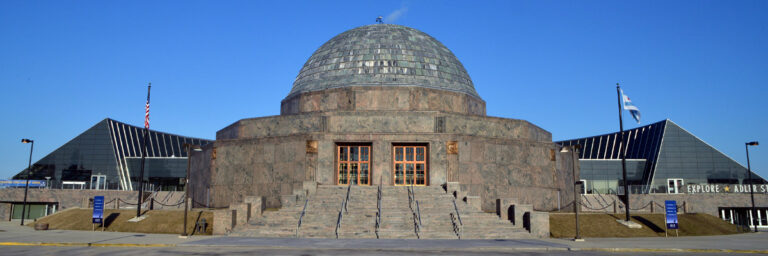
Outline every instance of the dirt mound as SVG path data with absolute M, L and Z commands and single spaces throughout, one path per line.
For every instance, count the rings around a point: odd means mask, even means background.
M 153 233 L 157 233 L 180 234 L 183 228 L 183 210 L 150 210 L 143 213 L 148 217 L 140 222 L 128 222 L 128 220 L 136 216 L 136 210 L 128 209 L 124 210 L 105 209 L 104 212 L 105 231 L 122 232 Z M 70 209 L 38 219 L 36 223 L 49 223 L 49 229 L 76 230 L 92 230 L 92 209 Z M 212 234 L 213 212 L 204 210 L 194 210 L 188 212 L 187 230 L 188 234 L 193 234 L 195 223 L 205 218 L 206 225 L 205 232 L 199 233 L 194 233 L 194 235 L 208 235 Z M 101 230 L 101 227 L 97 226 L 97 230 Z M 30 223 L 29 226 L 35 225 Z
M 631 215 L 632 221 L 642 225 L 642 229 L 631 229 L 617 222 L 616 219 L 624 219 L 624 214 L 586 213 L 579 213 L 580 225 L 580 233 L 582 237 L 650 237 L 665 236 L 665 214 L 635 214 Z M 679 227 L 678 234 L 684 236 L 724 235 L 742 233 L 746 231 L 743 227 L 731 224 L 709 214 L 698 213 L 678 214 Z M 574 215 L 571 213 L 550 213 L 550 227 L 551 237 L 556 238 L 572 238 L 575 234 L 575 226 Z M 669 236 L 675 236 L 675 230 L 669 230 Z

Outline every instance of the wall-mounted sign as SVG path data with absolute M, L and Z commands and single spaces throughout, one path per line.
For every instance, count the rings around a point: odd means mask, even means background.
M 26 187 L 26 180 L 11 180 L 1 179 L 0 182 L 0 188 L 11 187 Z M 44 180 L 29 180 L 29 187 L 34 188 L 45 188 L 46 186 L 46 181 Z
M 688 184 L 685 191 L 689 194 L 706 193 L 750 193 L 750 184 Z M 751 186 L 755 193 L 768 193 L 768 184 L 755 184 Z

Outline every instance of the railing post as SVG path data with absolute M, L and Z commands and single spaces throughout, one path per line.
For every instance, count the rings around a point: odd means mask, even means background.
M 653 213 L 654 213 L 654 202 L 652 199 L 650 202 L 650 212 Z
M 613 211 L 614 213 L 618 213 L 617 208 L 617 203 L 614 199 L 613 204 Z

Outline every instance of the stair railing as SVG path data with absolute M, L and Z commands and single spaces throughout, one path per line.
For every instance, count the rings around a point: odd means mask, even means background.
M 299 232 L 302 222 L 304 214 L 305 216 L 306 209 L 308 202 L 308 196 L 305 200 L 305 202 L 302 210 L 299 217 L 297 225 L 295 237 L 298 238 L 299 236 Z
M 379 236 L 379 232 L 381 221 L 381 216 L 382 196 L 382 192 L 381 175 L 377 193 L 377 209 L 378 211 L 376 216 L 375 231 L 378 240 L 380 238 Z
M 347 207 L 350 195 L 351 187 L 351 182 L 348 186 L 347 193 L 346 191 L 346 196 L 344 200 L 344 211 L 347 212 L 348 212 L 348 207 Z
M 411 209 L 413 217 L 414 226 L 414 230 L 418 239 L 420 239 L 420 231 L 422 226 L 420 216 L 420 211 L 418 202 L 416 199 L 414 187 L 412 181 L 410 188 L 408 189 L 409 201 L 409 208 Z M 415 202 L 415 206 L 414 208 L 414 204 Z
M 461 239 L 460 228 L 457 222 L 457 219 L 454 213 L 449 213 L 451 220 L 453 228 L 453 230 L 458 239 Z
M 459 239 L 461 239 L 461 233 L 463 229 L 463 223 L 460 215 L 460 211 L 458 209 L 455 198 L 452 201 L 454 206 L 455 214 L 451 213 L 451 217 L 452 223 L 454 227 L 454 231 L 458 238 Z M 456 222 L 458 219 L 458 223 Z
M 338 231 L 341 225 L 341 222 L 343 218 L 343 213 L 347 211 L 347 205 L 349 198 L 351 187 L 351 182 L 348 186 L 345 198 L 343 200 L 339 212 L 337 220 L 335 231 L 336 238 L 338 239 Z
M 457 206 L 455 199 L 453 201 L 452 199 L 454 207 L 457 219 L 458 219 L 460 225 L 463 226 L 463 223 L 461 218 L 460 213 Z

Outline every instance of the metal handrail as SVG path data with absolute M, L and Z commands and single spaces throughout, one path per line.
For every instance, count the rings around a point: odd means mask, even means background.
M 457 206 L 455 199 L 453 201 L 454 208 L 456 213 L 457 219 L 458 217 L 459 224 L 463 226 L 463 223 L 461 219 L 460 213 Z
M 456 221 L 456 218 L 454 214 L 453 213 L 449 213 L 451 220 L 453 228 L 453 230 L 456 235 L 458 239 L 461 239 L 460 228 Z
M 299 219 L 297 225 L 295 237 L 298 238 L 299 236 L 299 231 L 302 223 L 303 217 L 305 214 L 308 201 L 308 196 L 305 200 L 305 205 L 304 203 L 303 209 L 300 214 Z
M 414 228 L 415 234 L 416 232 L 417 239 L 420 239 L 420 231 L 421 227 L 420 212 L 418 204 L 418 201 L 416 200 L 414 187 L 412 182 L 411 185 L 409 189 L 408 188 L 409 202 L 409 208 L 411 209 L 413 216 Z M 416 205 L 416 209 L 414 209 L 414 201 Z
M 337 223 L 335 229 L 335 233 L 337 240 L 338 238 L 338 231 L 340 227 L 340 225 L 343 215 L 344 202 L 342 202 L 342 206 L 341 209 L 338 214 Z
M 420 210 L 420 209 L 418 200 L 416 199 L 415 190 L 413 184 L 415 182 L 412 182 L 411 187 L 412 192 L 413 196 L 413 199 L 416 204 L 416 213 L 418 218 L 419 224 L 420 229 L 422 225 L 421 219 Z
M 378 240 L 379 236 L 379 232 L 381 221 L 381 216 L 382 196 L 382 190 L 381 177 L 380 180 L 377 193 L 377 209 L 378 211 L 376 216 L 375 231 Z
M 340 210 L 338 215 L 337 222 L 335 230 L 336 237 L 338 240 L 338 231 L 341 225 L 341 222 L 343 218 L 343 213 L 348 211 L 347 206 L 349 198 L 351 187 L 351 182 L 348 186 L 347 192 L 345 197 L 343 201 L 342 202 Z
M 344 211 L 347 212 L 348 212 L 348 207 L 347 207 L 350 195 L 351 186 L 351 182 L 348 186 L 348 187 L 344 203 Z
M 418 219 L 419 225 L 420 228 L 422 225 L 420 211 L 419 203 L 418 200 L 415 200 L 416 206 L 416 211 Z

